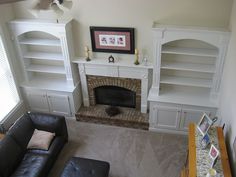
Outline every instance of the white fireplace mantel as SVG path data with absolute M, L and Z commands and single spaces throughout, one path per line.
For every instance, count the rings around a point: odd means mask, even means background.
M 114 62 L 116 63 L 109 63 L 107 59 L 94 58 L 90 60 L 92 61 L 86 62 L 85 58 L 79 57 L 81 58 L 77 58 L 72 62 L 78 64 L 79 71 L 80 75 L 82 89 L 83 99 L 84 106 L 89 106 L 89 99 L 87 82 L 86 75 L 104 76 L 111 77 L 129 78 L 136 79 L 140 79 L 141 81 L 141 112 L 143 113 L 147 113 L 148 104 L 147 99 L 149 89 L 151 85 L 152 77 L 152 71 L 153 67 L 152 63 L 147 63 L 147 65 L 142 64 L 138 65 L 135 65 L 132 60 L 128 59 L 120 59 L 116 61 Z

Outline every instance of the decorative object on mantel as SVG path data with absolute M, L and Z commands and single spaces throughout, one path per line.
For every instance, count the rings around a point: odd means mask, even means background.
M 135 60 L 134 64 L 137 65 L 141 64 L 139 62 L 139 53 L 138 49 L 135 49 Z
M 108 58 L 108 62 L 110 63 L 114 63 L 114 61 L 115 61 L 113 56 L 111 54 Z
M 84 50 L 85 52 L 86 61 L 91 61 L 90 57 L 89 56 L 89 50 L 88 46 L 85 46 Z
M 57 14 L 58 18 L 64 14 L 65 9 L 71 9 L 72 7 L 72 1 L 70 0 L 35 0 L 33 3 L 32 7 L 30 11 L 34 16 L 38 17 L 40 10 L 52 10 Z M 58 24 L 58 20 L 57 18 L 57 22 Z
M 144 66 L 147 66 L 148 64 L 148 62 L 147 57 L 144 57 L 142 63 L 143 61 Z
M 211 126 L 213 122 L 208 116 L 205 112 L 199 122 L 197 127 L 201 134 L 204 136 L 207 132 Z
M 110 27 L 99 27 L 91 26 L 90 29 L 91 40 L 92 46 L 92 51 L 95 52 L 102 52 L 115 53 L 119 53 L 134 54 L 134 43 L 135 45 L 134 38 L 134 28 L 130 28 Z

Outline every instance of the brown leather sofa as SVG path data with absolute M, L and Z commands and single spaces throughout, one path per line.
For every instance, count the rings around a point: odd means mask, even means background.
M 29 112 L 24 115 L 16 121 L 16 122 L 10 129 L 0 143 L 0 177 L 46 177 L 52 167 L 60 152 L 63 147 L 68 140 L 68 136 L 66 124 L 64 116 L 57 116 L 48 114 L 38 113 Z M 27 149 L 28 142 L 29 142 L 35 129 L 37 129 L 55 133 L 56 135 L 53 140 L 50 146 L 48 151 L 35 149 Z

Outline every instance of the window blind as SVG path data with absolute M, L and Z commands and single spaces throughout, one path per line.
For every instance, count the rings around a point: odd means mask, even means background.
M 20 101 L 19 97 L 13 77 L 8 60 L 6 53 L 6 51 L 4 47 L 1 35 L 0 36 L 0 110 L 1 108 L 0 115 L 0 122 L 6 117 L 19 102 Z

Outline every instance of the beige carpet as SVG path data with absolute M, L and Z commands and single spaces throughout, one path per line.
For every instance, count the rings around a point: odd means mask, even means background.
M 50 173 L 49 177 L 58 177 L 62 170 L 67 160 L 72 156 L 76 156 L 101 160 L 108 161 L 111 167 L 110 172 L 110 177 L 179 177 L 180 172 L 185 162 L 187 147 L 187 136 L 152 132 L 141 130 L 118 127 L 79 122 L 72 119 L 66 121 L 67 122 L 69 137 L 69 141 L 63 149 L 56 163 Z

